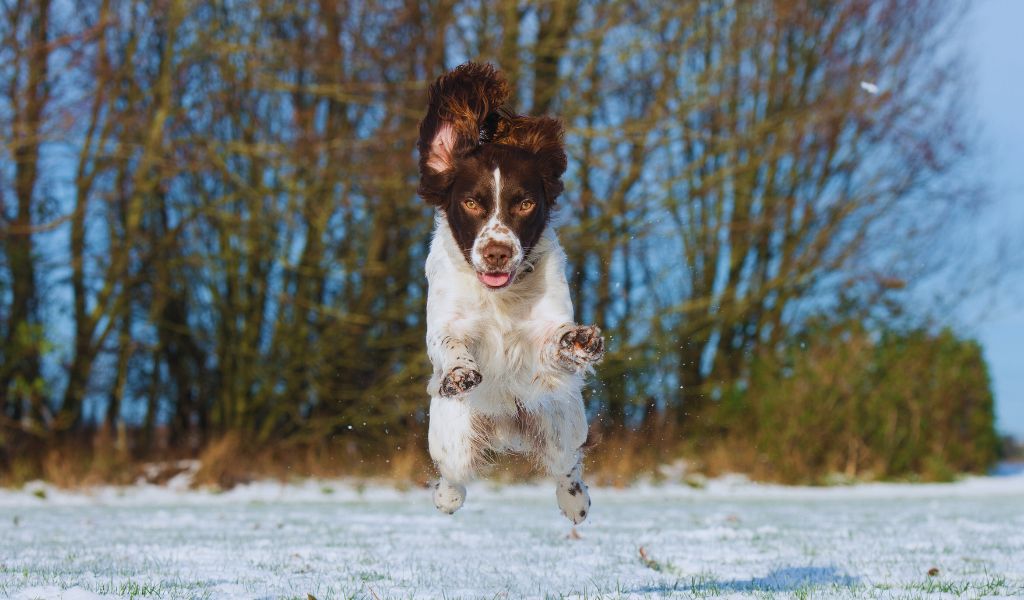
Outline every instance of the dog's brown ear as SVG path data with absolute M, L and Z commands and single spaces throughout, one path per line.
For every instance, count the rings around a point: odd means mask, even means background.
M 557 119 L 546 117 L 509 116 L 499 120 L 493 138 L 494 142 L 527 150 L 538 157 L 546 193 L 549 201 L 553 203 L 564 188 L 561 178 L 567 168 L 567 159 L 564 149 L 563 137 L 564 133 L 562 123 Z
M 450 183 L 450 174 L 456 158 L 472 150 L 483 140 L 490 139 L 497 120 L 495 111 L 508 99 L 509 92 L 507 83 L 491 64 L 466 63 L 439 78 L 430 86 L 427 113 L 420 124 L 418 145 L 420 176 L 420 194 L 429 202 L 440 205 L 444 200 L 444 193 Z

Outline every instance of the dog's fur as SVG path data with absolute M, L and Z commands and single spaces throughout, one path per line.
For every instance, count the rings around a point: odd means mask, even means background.
M 428 109 L 420 127 L 420 196 L 437 208 L 435 233 L 425 267 L 429 285 L 427 308 L 427 349 L 435 371 L 428 386 L 430 397 L 429 450 L 441 476 L 433 494 L 436 507 L 451 514 L 465 502 L 465 487 L 487 455 L 496 451 L 529 454 L 557 480 L 556 498 L 563 513 L 576 524 L 585 520 L 590 508 L 589 495 L 581 477 L 581 454 L 588 432 L 581 392 L 584 377 L 603 356 L 604 342 L 598 327 L 576 325 L 565 275 L 566 258 L 549 224 L 566 166 L 561 124 L 552 118 L 515 116 L 505 104 L 509 94 L 507 83 L 490 65 L 468 63 L 439 78 L 430 88 Z

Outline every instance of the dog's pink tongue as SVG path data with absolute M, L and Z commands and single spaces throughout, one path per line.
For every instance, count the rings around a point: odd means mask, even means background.
M 486 285 L 490 287 L 502 287 L 508 282 L 511 276 L 509 273 L 496 273 L 492 274 L 488 273 L 478 273 L 479 279 Z

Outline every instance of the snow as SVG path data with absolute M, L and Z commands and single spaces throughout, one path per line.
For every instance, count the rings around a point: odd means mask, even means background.
M 879 87 L 874 83 L 865 81 L 861 81 L 860 86 L 863 90 L 873 95 L 877 95 L 879 92 Z
M 59 587 L 50 585 L 52 586 L 46 586 L 26 588 L 17 593 L 13 598 L 16 600 L 56 599 L 57 600 L 92 600 L 103 599 L 109 597 L 93 593 L 78 587 L 63 589 Z
M 680 484 L 645 484 L 622 490 L 591 487 L 594 509 L 576 538 L 555 505 L 553 485 L 500 485 L 483 481 L 470 487 L 466 506 L 452 517 L 435 512 L 427 489 L 397 490 L 386 486 L 347 481 L 257 482 L 222 493 L 143 485 L 70 492 L 35 482 L 20 490 L 0 490 L 0 597 L 78 600 L 138 597 L 187 598 L 315 598 L 642 597 L 1021 597 L 1024 590 L 1024 473 L 1001 477 L 971 478 L 952 484 L 869 484 L 824 488 L 755 485 L 738 476 L 715 479 L 699 490 Z

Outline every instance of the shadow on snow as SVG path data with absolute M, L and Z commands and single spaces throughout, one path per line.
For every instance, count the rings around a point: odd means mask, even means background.
M 815 587 L 851 587 L 859 583 L 858 579 L 845 574 L 836 567 L 790 567 L 773 570 L 765 576 L 742 580 L 734 580 L 720 581 L 715 579 L 695 577 L 688 581 L 678 580 L 675 584 L 655 585 L 639 588 L 633 591 L 640 593 L 652 593 L 682 591 L 698 593 L 767 591 L 772 592 L 788 592 Z

